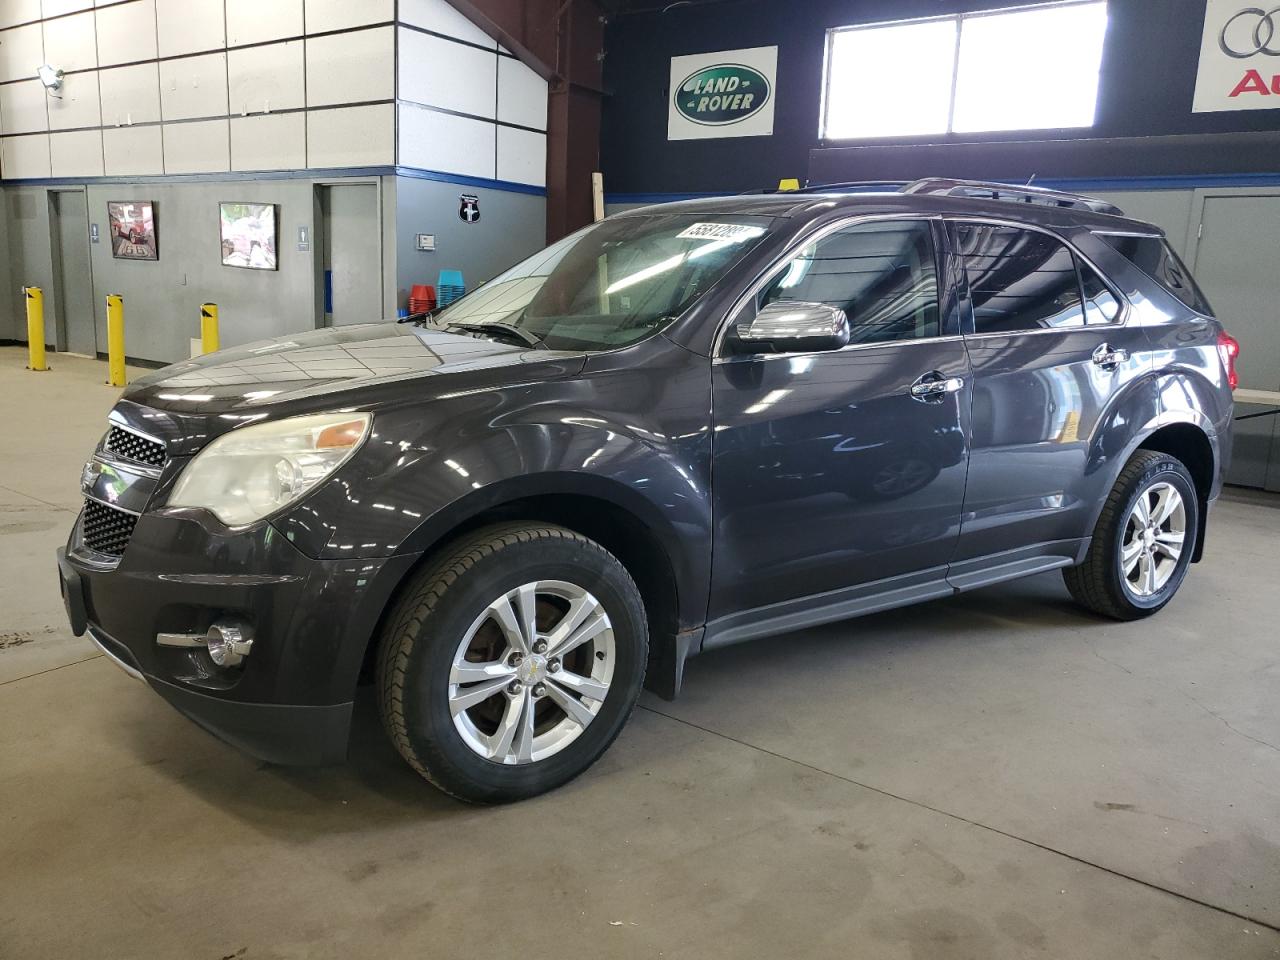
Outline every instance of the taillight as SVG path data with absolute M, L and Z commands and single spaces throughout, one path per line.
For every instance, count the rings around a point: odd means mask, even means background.
M 1229 387 L 1234 391 L 1238 387 L 1239 379 L 1235 364 L 1240 352 L 1240 345 L 1238 341 L 1223 330 L 1219 333 L 1217 345 L 1227 376 Z

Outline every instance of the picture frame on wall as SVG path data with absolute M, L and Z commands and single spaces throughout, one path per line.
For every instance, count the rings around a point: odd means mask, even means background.
M 158 261 L 158 247 L 154 203 L 150 201 L 109 201 L 107 205 L 112 256 L 117 259 Z
M 278 270 L 278 238 L 276 205 L 269 203 L 239 202 L 219 202 L 221 260 L 224 266 L 261 270 Z

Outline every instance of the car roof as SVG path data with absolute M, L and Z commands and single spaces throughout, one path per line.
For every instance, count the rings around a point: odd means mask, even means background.
M 1101 232 L 1136 232 L 1163 235 L 1163 231 L 1153 224 L 1115 214 L 1098 212 L 1080 207 L 1064 207 L 1002 199 L 951 196 L 886 190 L 882 192 L 787 192 L 699 198 L 638 207 L 614 215 L 620 217 L 662 214 L 761 216 L 798 220 L 825 218 L 834 211 L 846 211 L 851 215 L 931 215 L 974 216 L 1021 222 L 1057 229 L 1081 227 Z

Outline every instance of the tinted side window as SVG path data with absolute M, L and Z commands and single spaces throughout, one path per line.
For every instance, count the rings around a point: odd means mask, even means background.
M 1212 309 L 1185 266 L 1165 240 L 1157 236 L 1130 236 L 1110 234 L 1100 234 L 1099 236 L 1191 309 L 1206 315 L 1212 315 Z
M 931 226 L 928 221 L 877 221 L 852 226 L 836 232 L 801 250 L 759 294 L 758 306 L 785 300 L 820 302 L 844 309 L 851 325 L 851 343 L 871 343 L 939 336 L 938 286 Z
M 1115 296 L 1095 271 L 1087 264 L 1077 259 L 1077 264 L 1084 296 L 1086 321 L 1090 325 L 1112 323 L 1117 319 L 1121 307 Z
M 1033 330 L 1084 325 L 1080 288 L 1073 254 L 1063 243 L 1043 233 L 1004 226 L 958 223 L 952 225 L 953 242 L 964 266 L 972 305 L 976 333 L 1008 333 Z

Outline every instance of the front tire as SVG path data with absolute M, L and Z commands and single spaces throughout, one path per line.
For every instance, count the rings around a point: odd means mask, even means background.
M 1099 517 L 1084 564 L 1062 571 L 1069 591 L 1077 602 L 1104 616 L 1123 621 L 1139 619 L 1161 610 L 1173 597 L 1185 577 L 1201 522 L 1198 496 L 1186 467 L 1176 458 L 1156 451 L 1138 450 L 1121 471 Z
M 647 658 L 646 616 L 640 594 L 624 566 L 599 544 L 568 529 L 548 524 L 518 523 L 484 528 L 449 546 L 415 577 L 394 608 L 380 640 L 377 677 L 380 710 L 388 735 L 407 763 L 440 789 L 467 802 L 502 803 L 531 797 L 564 784 L 588 768 L 609 747 L 632 712 L 642 686 Z

